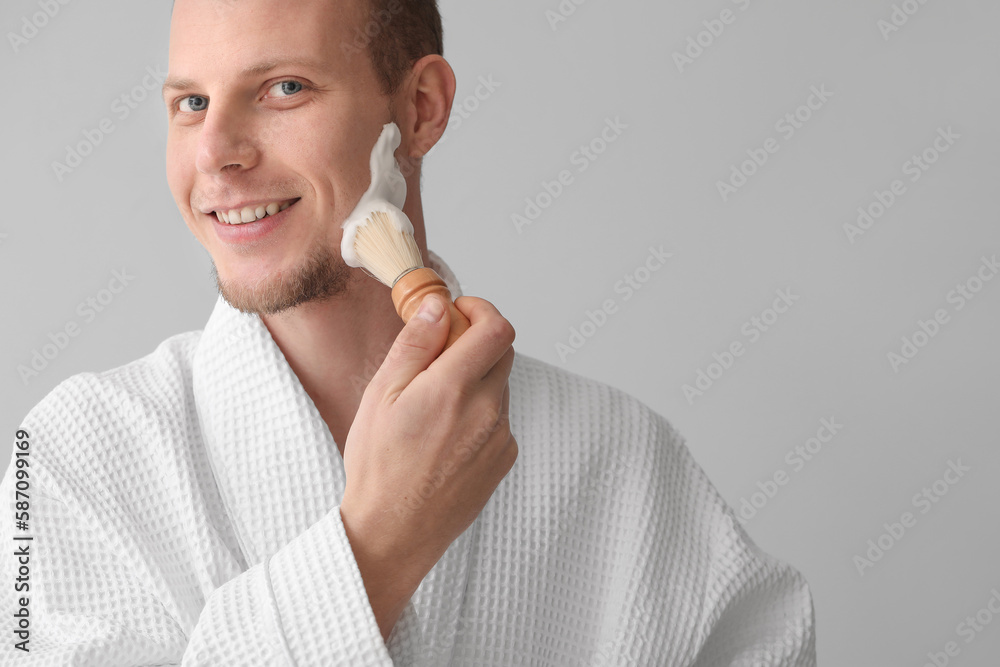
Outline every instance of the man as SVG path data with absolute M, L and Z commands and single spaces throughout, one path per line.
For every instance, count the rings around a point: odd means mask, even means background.
M 623 393 L 513 352 L 513 328 L 487 301 L 463 296 L 455 301 L 472 325 L 452 347 L 442 352 L 449 325 L 440 301 L 425 299 L 420 314 L 403 327 L 384 286 L 345 265 L 339 253 L 342 223 L 368 185 L 368 155 L 384 123 L 396 121 L 403 138 L 397 154 L 407 176 L 406 211 L 425 259 L 459 293 L 453 273 L 427 246 L 420 197 L 420 160 L 444 134 L 455 91 L 454 74 L 441 55 L 441 23 L 433 0 L 177 0 L 172 19 L 169 72 L 164 90 L 169 126 L 167 169 L 171 191 L 189 228 L 212 256 L 221 296 L 204 330 L 171 337 L 144 359 L 107 372 L 68 378 L 27 415 L 19 451 L 30 451 L 30 556 L 6 557 L 8 582 L 30 561 L 30 591 L 3 590 L 5 609 L 31 612 L 15 642 L 4 643 L 3 665 L 133 665 L 814 665 L 812 599 L 802 576 L 761 552 L 746 535 L 665 419 Z M 1 487 L 14 512 L 14 476 L 10 467 Z M 16 537 L 5 519 L 2 538 Z M 373 36 L 358 50 L 357 34 Z

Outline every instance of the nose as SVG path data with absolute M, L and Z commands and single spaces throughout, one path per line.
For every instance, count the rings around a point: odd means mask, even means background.
M 211 105 L 206 112 L 198 142 L 196 161 L 196 167 L 200 173 L 212 176 L 249 169 L 256 165 L 259 158 L 259 152 L 256 145 L 251 119 L 233 109 L 229 109 L 221 105 Z

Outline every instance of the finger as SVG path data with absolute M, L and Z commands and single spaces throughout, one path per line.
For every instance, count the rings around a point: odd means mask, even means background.
M 482 382 L 491 394 L 499 397 L 508 383 L 510 374 L 516 355 L 515 351 L 513 347 L 509 347 L 502 357 L 498 361 L 487 373 Z
M 457 380 L 469 385 L 482 379 L 497 364 L 513 343 L 516 333 L 511 325 L 490 302 L 474 297 L 464 296 L 455 301 L 455 305 L 470 321 L 471 325 L 435 363 L 443 367 L 442 371 Z
M 425 297 L 416 313 L 405 325 L 397 336 L 384 361 L 369 383 L 384 397 L 394 399 L 417 375 L 428 367 L 441 352 L 448 334 L 450 326 L 449 314 L 442 298 L 433 293 Z

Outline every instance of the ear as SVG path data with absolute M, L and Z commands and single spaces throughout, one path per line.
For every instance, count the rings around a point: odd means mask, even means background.
M 397 99 L 396 108 L 400 110 L 400 120 L 406 127 L 401 127 L 402 141 L 408 157 L 418 160 L 428 153 L 443 135 L 446 130 L 456 90 L 455 74 L 449 64 L 442 56 L 431 54 L 423 57 L 414 64 L 403 88 L 403 99 Z

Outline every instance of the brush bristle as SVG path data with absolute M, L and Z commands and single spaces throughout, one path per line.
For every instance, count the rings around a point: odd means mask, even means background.
M 373 211 L 364 224 L 358 228 L 355 240 L 355 252 L 362 265 L 381 282 L 391 287 L 399 276 L 410 269 L 424 267 L 421 256 L 412 234 L 400 231 L 387 213 L 380 211 Z

